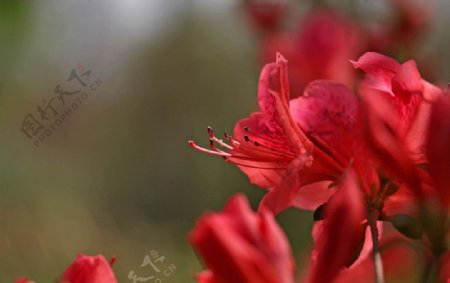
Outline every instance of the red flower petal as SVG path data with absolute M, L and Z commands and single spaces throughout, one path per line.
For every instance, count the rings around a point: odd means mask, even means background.
M 290 107 L 292 117 L 299 126 L 316 145 L 320 143 L 321 149 L 327 153 L 333 159 L 340 162 L 346 168 L 349 161 L 355 154 L 355 149 L 357 142 L 356 119 L 359 103 L 353 92 L 344 85 L 324 80 L 319 80 L 311 83 L 305 89 L 304 95 L 291 101 Z
M 276 63 L 267 64 L 262 70 L 259 82 L 258 95 L 259 106 L 261 111 L 267 119 L 266 124 L 273 134 L 285 137 L 293 149 L 302 155 L 312 146 L 310 141 L 306 137 L 304 133 L 300 130 L 290 116 L 289 103 L 289 87 L 287 66 L 287 62 L 282 55 L 278 54 L 277 55 Z
M 301 209 L 314 211 L 316 209 L 321 205 L 328 201 L 331 196 L 335 193 L 335 187 L 330 188 L 331 181 L 322 181 L 311 184 L 307 185 L 301 187 L 294 200 L 293 201 L 294 206 Z
M 403 139 L 399 132 L 398 127 L 399 116 L 389 98 L 379 93 L 365 93 L 362 97 L 362 107 L 364 115 L 364 121 L 366 125 L 365 132 L 370 149 L 374 152 L 374 156 L 385 170 L 389 173 L 405 181 L 414 192 L 420 194 L 420 182 L 416 173 L 416 170 Z
M 309 282 L 314 283 L 331 282 L 346 265 L 350 262 L 357 252 L 359 246 L 364 236 L 365 227 L 362 223 L 366 216 L 366 209 L 362 193 L 358 185 L 357 178 L 353 171 L 348 171 L 344 176 L 342 182 L 338 185 L 337 190 L 326 206 L 322 230 L 317 237 L 316 248 L 316 257 Z
M 366 73 L 366 77 L 364 83 L 365 86 L 380 91 L 388 93 L 393 95 L 392 90 L 392 79 L 395 75 L 400 67 L 400 64 L 396 61 L 386 56 L 373 52 L 367 52 L 356 61 L 351 61 L 355 68 L 358 68 L 362 70 Z

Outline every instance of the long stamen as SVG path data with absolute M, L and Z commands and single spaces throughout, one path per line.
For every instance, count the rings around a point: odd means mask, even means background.
M 218 152 L 227 154 L 227 153 L 223 151 L 216 147 L 214 143 L 214 139 L 210 138 L 210 140 L 209 144 L 212 149 Z
M 238 159 L 251 161 L 260 162 L 282 162 L 286 160 L 282 158 L 272 158 L 264 156 L 259 156 L 251 155 L 246 152 L 240 151 L 242 152 L 234 153 L 233 152 L 232 157 Z
M 199 146 L 192 140 L 189 140 L 188 143 L 191 147 L 201 152 L 206 153 L 213 155 L 225 157 L 229 157 L 232 155 L 224 152 L 209 150 Z
M 240 143 L 232 138 L 232 136 L 228 135 L 227 132 L 224 132 L 224 135 L 225 137 L 230 143 L 235 145 L 238 146 L 240 145 Z
M 269 151 L 264 151 L 260 149 L 258 150 L 265 153 L 278 155 L 284 157 L 289 156 L 287 157 L 295 158 L 296 154 L 293 153 L 293 152 L 280 147 L 276 148 L 273 146 L 267 145 L 261 142 L 262 141 L 267 140 L 267 138 L 257 134 L 251 132 L 249 128 L 245 127 L 243 128 L 245 132 L 249 133 L 249 135 L 244 136 L 244 138 L 247 142 L 251 142 L 256 146 L 258 147 L 267 149 Z M 250 133 L 252 135 L 251 136 L 256 138 L 260 140 L 261 141 L 255 141 L 249 138 Z
M 228 162 L 232 163 L 236 165 L 242 166 L 250 168 L 261 169 L 273 170 L 278 169 L 286 169 L 286 167 L 282 167 L 282 166 L 279 167 L 275 166 L 271 167 L 267 167 L 251 165 L 235 161 L 236 160 L 230 160 L 230 158 L 228 158 L 224 157 L 224 160 Z
M 252 150 L 273 155 L 277 155 L 281 157 L 285 157 L 288 156 L 293 158 L 296 156 L 295 155 L 287 151 L 281 149 L 277 149 L 273 147 L 268 146 L 257 141 L 252 140 L 249 136 L 244 136 L 245 141 L 252 143 L 255 146 L 260 148 L 257 149 L 252 148 Z M 262 150 L 261 148 L 266 149 L 268 150 Z
M 228 149 L 233 149 L 233 147 L 225 143 L 222 139 L 218 139 L 214 134 L 214 132 L 212 128 L 208 126 L 208 133 L 211 139 L 212 139 L 216 142 L 221 146 Z
M 268 144 L 264 144 L 267 137 L 257 137 L 258 140 L 254 140 L 247 135 L 244 136 L 244 143 L 239 142 L 225 132 L 224 135 L 226 139 L 230 144 L 225 143 L 223 140 L 217 138 L 212 127 L 207 127 L 207 131 L 210 138 L 209 143 L 210 149 L 199 146 L 192 140 L 188 142 L 191 147 L 201 152 L 222 157 L 229 162 L 242 166 L 253 168 L 266 169 L 285 169 L 285 167 L 278 166 L 274 166 L 274 164 L 282 164 L 286 163 L 286 159 L 294 158 L 295 154 L 287 149 L 282 147 L 278 147 L 267 139 Z M 219 146 L 228 150 L 232 150 L 231 154 L 217 147 L 215 143 Z M 248 127 L 244 127 L 244 131 L 250 134 L 250 131 Z

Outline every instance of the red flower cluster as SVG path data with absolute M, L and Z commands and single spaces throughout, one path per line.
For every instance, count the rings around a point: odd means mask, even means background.
M 349 58 L 358 58 L 367 50 L 404 57 L 417 57 L 414 43 L 418 41 L 427 29 L 431 21 L 430 3 L 422 0 L 392 0 L 386 1 L 387 10 L 385 14 L 390 13 L 396 17 L 390 19 L 387 14 L 377 20 L 367 20 L 367 18 L 378 18 L 374 15 L 370 15 L 369 11 L 363 9 L 370 4 L 353 2 L 352 16 L 347 12 L 341 11 L 325 4 L 315 5 L 308 9 L 306 3 L 302 7 L 305 12 L 299 16 L 291 14 L 296 10 L 292 2 L 281 0 L 245 0 L 245 6 L 254 28 L 258 35 L 260 50 L 260 61 L 264 64 L 271 61 L 278 51 L 290 60 L 290 86 L 294 90 L 292 98 L 300 95 L 308 83 L 317 79 L 327 79 L 353 87 L 357 77 L 348 62 Z M 295 22 L 289 19 L 295 17 Z M 358 18 L 366 20 L 355 20 Z
M 109 263 L 102 255 L 93 256 L 79 255 L 76 259 L 65 271 L 59 281 L 59 283 L 118 283 L 111 266 L 114 262 L 115 258 L 113 258 Z M 20 277 L 14 283 L 34 283 L 34 282 L 24 277 Z
M 266 65 L 261 72 L 258 93 L 259 110 L 236 124 L 233 136 L 225 135 L 226 141 L 216 137 L 212 129 L 208 128 L 211 149 L 206 149 L 189 140 L 190 145 L 199 151 L 223 157 L 226 161 L 236 164 L 249 178 L 251 182 L 268 190 L 261 202 L 258 215 L 250 211 L 241 196 L 231 200 L 224 212 L 204 216 L 193 230 L 190 239 L 210 270 L 198 277 L 201 282 L 294 282 L 291 262 L 286 240 L 271 216 L 291 206 L 314 211 L 315 221 L 313 232 L 315 247 L 305 282 L 352 282 L 356 275 L 370 283 L 373 277 L 379 282 L 408 266 L 417 265 L 417 252 L 404 246 L 396 246 L 395 241 L 405 244 L 422 242 L 424 249 L 422 257 L 427 264 L 422 269 L 424 276 L 429 276 L 431 266 L 442 266 L 440 276 L 447 278 L 447 225 L 450 200 L 450 146 L 450 101 L 444 90 L 422 79 L 413 60 L 401 64 L 381 54 L 368 52 L 352 64 L 366 74 L 356 94 L 343 84 L 325 80 L 313 81 L 305 87 L 304 94 L 290 100 L 287 61 L 278 53 L 276 62 Z M 383 222 L 392 224 L 398 232 L 382 233 Z M 369 261 L 374 263 L 375 269 L 370 269 Z M 392 257 L 406 260 L 393 261 Z M 367 257 L 372 251 L 373 257 Z

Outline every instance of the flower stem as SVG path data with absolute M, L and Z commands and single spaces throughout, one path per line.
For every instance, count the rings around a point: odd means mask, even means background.
M 373 254 L 375 274 L 375 282 L 378 283 L 383 283 L 385 282 L 384 278 L 384 274 L 382 261 L 381 256 L 378 240 L 378 236 L 377 221 L 379 213 L 377 210 L 371 209 L 369 213 L 368 220 L 369 225 L 371 233 L 373 245 Z

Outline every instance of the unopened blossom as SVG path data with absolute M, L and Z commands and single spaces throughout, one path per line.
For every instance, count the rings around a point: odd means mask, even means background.
M 294 283 L 293 276 L 294 267 L 289 245 L 283 232 L 276 222 L 271 212 L 263 209 L 258 215 L 252 211 L 244 195 L 235 195 L 228 203 L 222 212 L 214 213 L 208 213 L 201 217 L 189 236 L 189 240 L 205 263 L 207 270 L 197 276 L 197 280 L 202 283 L 227 283 L 231 282 L 248 283 Z
M 76 259 L 65 271 L 61 279 L 61 283 L 116 283 L 117 281 L 113 271 L 109 262 L 102 255 L 92 256 L 80 255 Z

